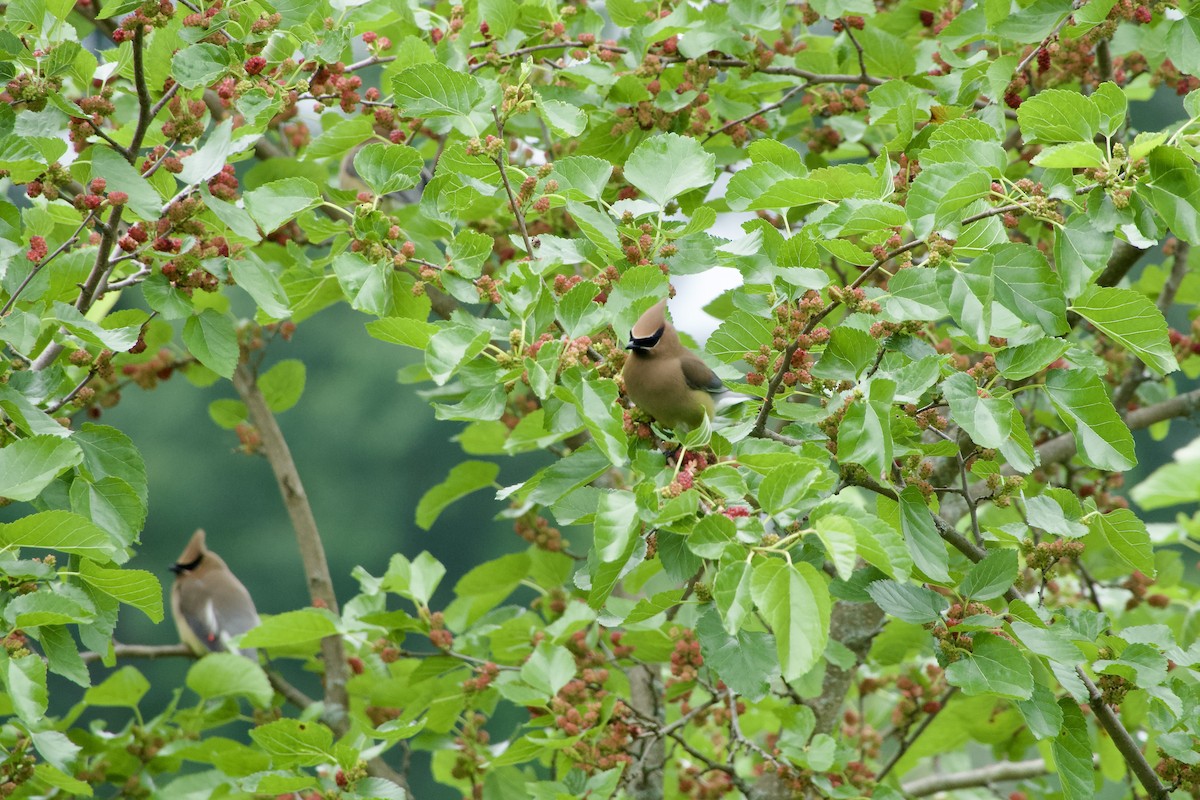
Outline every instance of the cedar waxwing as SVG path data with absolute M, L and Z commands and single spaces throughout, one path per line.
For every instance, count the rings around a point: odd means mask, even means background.
M 666 303 L 665 299 L 651 307 L 637 320 L 630 334 L 630 340 L 626 348 L 632 352 L 622 368 L 627 396 L 640 408 L 665 427 L 675 428 L 682 424 L 692 427 L 698 427 L 705 415 L 712 418 L 715 408 L 713 394 L 726 390 L 723 383 L 698 355 L 683 345 L 674 327 L 665 317 Z
M 177 562 L 169 568 L 176 574 L 171 597 L 172 612 L 181 638 L 197 655 L 229 650 L 228 640 L 258 626 L 259 618 L 250 594 L 219 556 L 205 547 L 205 530 L 199 529 L 194 534 Z M 254 648 L 244 648 L 239 652 L 252 660 L 258 658 Z

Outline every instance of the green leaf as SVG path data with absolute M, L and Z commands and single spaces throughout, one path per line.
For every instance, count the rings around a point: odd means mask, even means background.
M 1024 101 L 1018 110 L 1018 122 L 1026 143 L 1090 142 L 1100 130 L 1100 113 L 1096 105 L 1079 92 L 1062 89 L 1045 89 Z
M 1110 80 L 1100 84 L 1089 97 L 1100 113 L 1101 118 L 1100 133 L 1109 137 L 1118 132 L 1125 123 L 1128 107 L 1128 101 L 1124 93 L 1118 85 Z
M 250 737 L 271 757 L 272 763 L 276 768 L 309 767 L 338 760 L 333 756 L 333 736 L 330 730 L 318 722 L 285 718 L 251 728 Z
M 1007 243 L 992 248 L 984 258 L 994 258 L 994 291 L 996 300 L 1020 319 L 1040 326 L 1048 335 L 1066 334 L 1069 330 L 1061 285 L 1058 277 L 1051 269 L 1044 255 L 1034 247 L 1021 243 Z
M 621 466 L 627 462 L 627 444 L 620 407 L 617 403 L 618 391 L 615 383 L 607 380 L 585 379 L 577 369 L 563 373 L 561 385 L 555 388 L 556 397 L 575 406 L 582 420 L 599 448 L 614 466 Z
M 1200 176 L 1192 159 L 1181 150 L 1173 147 L 1161 146 L 1154 149 L 1149 156 L 1151 202 L 1175 235 L 1193 245 L 1200 244 Z
M 1033 692 L 1033 679 L 1029 665 L 1019 649 L 1008 641 L 996 635 L 987 633 L 976 633 L 973 638 L 973 648 L 971 652 L 961 654 L 960 658 L 946 668 L 947 683 L 960 688 L 966 696 L 990 694 L 1017 700 L 1029 699 Z
M 539 114 L 551 130 L 557 135 L 572 138 L 580 136 L 584 131 L 588 122 L 588 116 L 581 108 L 566 102 L 550 99 L 539 98 L 537 105 Z
M 530 556 L 526 553 L 513 553 L 475 566 L 459 579 L 453 588 L 456 599 L 446 611 L 448 620 L 460 612 L 464 623 L 457 627 L 466 628 L 505 599 L 518 588 L 529 573 L 531 566 Z
M 539 691 L 546 699 L 547 705 L 551 698 L 555 697 L 562 688 L 574 678 L 576 669 L 574 658 L 568 648 L 546 641 L 541 641 L 525 663 L 521 666 L 520 675 L 523 681 Z
M 889 470 L 892 458 L 891 405 L 896 383 L 876 377 L 870 382 L 870 398 L 858 398 L 851 404 L 844 417 L 838 432 L 837 457 L 839 462 L 860 464 L 871 476 L 878 476 Z
M 317 159 L 343 156 L 353 147 L 373 137 L 373 120 L 368 116 L 354 116 L 324 128 L 321 132 L 304 150 L 304 158 L 309 159 Z
M 776 515 L 788 511 L 795 511 L 799 502 L 812 492 L 814 481 L 820 477 L 820 467 L 814 462 L 805 459 L 800 461 L 791 461 L 781 464 L 767 473 L 758 490 L 758 498 L 761 508 L 769 514 Z
M 440 329 L 436 324 L 423 320 L 401 317 L 386 317 L 366 323 L 366 328 L 369 335 L 382 341 L 414 348 L 424 350 L 432 337 Z
M 1031 734 L 1038 740 L 1056 737 L 1062 729 L 1063 714 L 1052 691 L 1040 683 L 1035 683 L 1031 697 L 1026 700 L 1017 701 L 1015 704 L 1022 715 Z
M 994 550 L 972 567 L 963 580 L 959 593 L 965 598 L 978 601 L 990 600 L 1003 595 L 1014 583 L 1018 576 L 1018 564 L 1017 551 L 1010 549 Z
M 77 514 L 64 511 L 46 511 L 24 517 L 14 522 L 0 525 L 0 545 L 7 547 L 27 547 L 56 550 L 66 553 L 88 557 L 103 563 L 112 560 L 119 552 L 119 548 L 109 535 L 89 520 Z
M 713 599 L 722 616 L 725 631 L 731 635 L 735 634 L 741 627 L 746 618 L 753 610 L 753 600 L 751 594 L 751 585 L 752 569 L 743 559 L 726 564 L 720 568 L 713 585 Z
M 259 625 L 242 635 L 238 645 L 248 648 L 269 648 L 290 646 L 317 641 L 337 633 L 337 627 L 330 613 L 324 610 L 315 608 L 306 608 L 270 616 L 262 620 Z
M 899 504 L 901 528 L 915 566 L 931 580 L 937 583 L 947 584 L 951 583 L 948 571 L 948 557 L 945 544 L 938 533 L 934 520 L 922 494 L 918 488 L 910 485 L 899 494 Z
M 354 169 L 367 185 L 378 195 L 410 189 L 419 184 L 421 171 L 424 166 L 424 160 L 416 150 L 404 145 L 377 142 L 364 146 L 354 157 Z
M 957 212 L 987 195 L 990 190 L 991 178 L 985 170 L 965 168 L 962 164 L 941 163 L 932 165 L 922 170 L 910 188 L 906 210 L 915 235 L 919 238 L 925 238 L 935 231 L 945 232 L 957 239 L 957 230 L 961 215 Z
M 13 441 L 0 450 L 0 496 L 22 501 L 32 500 L 63 471 L 82 462 L 83 455 L 79 447 L 72 441 L 55 436 L 43 434 Z
M 1133 290 L 1111 287 L 1092 287 L 1075 301 L 1071 308 L 1111 339 L 1135 354 L 1149 367 L 1161 376 L 1179 369 L 1168 335 L 1166 320 L 1156 306 L 1142 294 Z
M 229 49 L 210 43 L 198 43 L 187 46 L 175 53 L 171 65 L 171 75 L 182 87 L 189 90 L 209 86 L 226 73 L 229 67 Z
M 1086 721 L 1077 703 L 1069 697 L 1060 699 L 1058 703 L 1062 718 L 1062 727 L 1052 746 L 1054 761 L 1060 780 L 1064 800 L 1091 800 L 1095 795 L 1096 773 L 1093 763 L 1094 753 Z
M 590 156 L 572 156 L 554 161 L 551 177 L 559 183 L 558 193 L 574 200 L 592 202 L 602 199 L 614 166 L 608 161 Z
M 732 363 L 742 360 L 747 352 L 757 354 L 761 345 L 771 345 L 773 326 L 771 321 L 761 316 L 738 310 L 723 321 L 716 331 L 711 334 L 705 345 L 706 351 L 724 363 Z
M 1147 576 L 1153 578 L 1156 574 L 1155 559 L 1150 537 L 1145 524 L 1129 509 L 1118 508 L 1106 514 L 1094 513 L 1089 517 L 1089 527 L 1093 534 L 1101 536 L 1115 555 L 1132 569 L 1140 571 Z
M 881 344 L 866 332 L 843 326 L 834 329 L 825 350 L 816 364 L 810 371 L 814 377 L 842 380 L 855 380 L 873 363 Z
M 303 362 L 293 359 L 289 359 L 277 363 L 258 378 L 258 385 L 271 412 L 278 414 L 291 408 L 298 402 L 304 390 L 306 377 L 306 369 Z
M 825 580 L 810 564 L 803 562 L 791 566 L 779 558 L 754 564 L 751 580 L 751 593 L 756 605 L 775 636 L 781 673 L 785 680 L 795 680 L 817 664 L 825 650 L 829 635 L 831 602 Z
M 424 530 L 429 530 L 443 510 L 457 500 L 476 491 L 493 485 L 499 472 L 499 467 L 496 463 L 477 461 L 465 461 L 454 466 L 448 475 L 442 482 L 426 491 L 419 502 L 416 511 L 416 524 Z
M 1100 469 L 1121 472 L 1129 470 L 1137 463 L 1132 435 L 1114 408 L 1099 377 L 1088 371 L 1076 370 L 1053 370 L 1047 376 L 1045 388 L 1058 414 L 1074 435 L 1079 451 L 1079 456 L 1086 464 Z
M 268 708 L 275 693 L 265 673 L 259 664 L 241 655 L 229 653 L 210 653 L 189 668 L 186 678 L 186 686 L 205 700 L 216 698 L 246 696 L 257 708 Z
M 1074 298 L 1082 294 L 1096 276 L 1105 268 L 1113 246 L 1113 234 L 1095 230 L 1084 213 L 1076 213 L 1069 217 L 1066 224 L 1055 228 L 1054 257 L 1058 272 L 1063 281 L 1065 297 Z
M 83 467 L 97 480 L 109 477 L 120 479 L 131 486 L 144 506 L 147 502 L 147 473 L 143 458 L 128 436 L 115 428 L 86 422 L 77 433 L 72 437 L 85 453 Z
M 877 580 L 867 585 L 867 592 L 878 606 L 887 614 L 909 623 L 924 624 L 940 620 L 942 615 L 949 607 L 949 602 L 945 597 L 925 587 L 891 580 Z
M 483 87 L 473 76 L 464 71 L 457 71 L 439 63 L 425 63 L 406 68 L 392 78 L 392 87 L 398 111 L 405 117 L 422 117 L 469 116 L 483 95 Z
M 625 165 L 624 176 L 627 181 L 660 206 L 686 192 L 708 186 L 714 181 L 715 156 L 705 151 L 697 139 L 681 136 L 671 132 L 654 136 L 643 141 L 630 156 Z
M 1032 159 L 1033 165 L 1048 169 L 1071 169 L 1095 167 L 1100 167 L 1106 162 L 1105 154 L 1095 142 L 1091 141 L 1084 142 L 1073 142 L 1047 147 Z
M 836 514 L 822 515 L 814 525 L 818 537 L 824 546 L 829 557 L 836 569 L 839 577 L 843 580 L 849 580 L 855 568 L 857 557 L 858 539 L 853 521 L 846 517 Z
M 119 669 L 106 678 L 102 683 L 87 690 L 83 700 L 90 706 L 137 708 L 141 698 L 150 690 L 150 682 L 133 666 L 126 666 Z
M 183 340 L 192 354 L 205 366 L 224 378 L 231 378 L 237 366 L 239 351 L 236 332 L 232 320 L 226 315 L 210 309 L 205 309 L 199 314 L 188 318 L 183 329 Z
M 41 725 L 48 706 L 48 695 L 46 683 L 47 668 L 45 662 L 36 654 L 28 653 L 22 657 L 16 658 L 9 656 L 0 661 L 0 673 L 3 677 L 8 699 L 18 718 L 28 726 Z
M 298 177 L 291 177 L 270 182 L 244 193 L 243 197 L 246 209 L 264 233 L 271 233 L 306 210 L 319 205 L 321 201 L 320 192 L 316 184 L 306 178 Z
M 974 379 L 965 373 L 956 372 L 942 383 L 943 395 L 950 408 L 950 416 L 980 447 L 997 448 L 1004 444 L 1009 438 L 1015 405 L 1009 398 L 999 399 L 987 396 L 985 391 L 979 388 Z
M 248 253 L 246 258 L 232 259 L 228 261 L 230 271 L 237 285 L 249 294 L 257 304 L 262 314 L 272 319 L 281 320 L 291 315 L 288 298 L 279 276 L 272 267 L 252 253 Z
M 82 559 L 79 565 L 79 575 L 82 580 L 94 588 L 124 603 L 140 610 L 156 624 L 164 619 L 163 594 L 162 586 L 152 573 L 143 570 L 129 569 L 110 569 L 99 566 L 90 560 Z
M 588 571 L 591 578 L 591 587 L 588 597 L 589 606 L 597 609 L 603 606 L 625 567 L 639 540 L 638 536 L 641 526 L 637 513 L 637 503 L 634 495 L 626 490 L 601 493 L 595 516 L 593 545 L 588 558 Z
M 103 177 L 106 181 L 108 191 L 122 191 L 128 195 L 127 206 L 138 216 L 144 219 L 155 219 L 162 213 L 163 199 L 155 188 L 123 157 L 109 147 L 97 145 L 90 148 L 92 162 L 91 166 L 92 178 Z
M 714 669 L 721 680 L 739 695 L 751 702 L 758 702 L 769 693 L 770 683 L 780 671 L 773 637 L 763 632 L 740 629 L 731 634 L 726 631 L 717 612 L 711 608 L 696 621 L 695 628 L 706 666 Z

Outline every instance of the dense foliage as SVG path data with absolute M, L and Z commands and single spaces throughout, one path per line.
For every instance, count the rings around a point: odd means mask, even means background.
M 2 597 L 0 795 L 403 797 L 411 751 L 432 751 L 433 778 L 469 798 L 896 796 L 1014 781 L 1024 794 L 1079 798 L 1200 791 L 1200 632 L 1181 556 L 1200 534 L 1196 518 L 1150 527 L 1134 512 L 1200 500 L 1195 447 L 1124 495 L 1122 476 L 1138 462 L 1131 428 L 1166 437 L 1200 402 L 1176 381 L 1200 373 L 1200 336 L 1186 321 L 1200 297 L 1192 245 L 1200 243 L 1200 8 L 1191 0 L 884 1 L 568 2 L 485 0 L 470 5 L 290 0 L 13 0 L 0 30 L 0 165 L 8 192 L 0 208 L 0 497 L 27 506 L 0 530 Z M 148 503 L 145 465 L 126 433 L 104 424 L 103 410 L 178 370 L 199 386 L 229 379 L 238 397 L 213 404 L 212 418 L 276 471 L 313 593 L 243 637 L 243 644 L 322 673 L 323 698 L 311 700 L 268 667 L 225 652 L 195 661 L 175 702 L 149 708 L 136 656 L 176 654 L 112 642 L 120 604 L 162 621 L 163 590 L 154 574 L 122 566 L 137 549 Z M 427 554 L 380 552 L 385 569 L 357 570 L 358 595 L 336 599 L 299 475 L 273 417 L 298 401 L 307 376 L 297 359 L 259 368 L 309 317 L 337 302 L 361 311 L 366 334 L 424 354 L 399 380 L 428 396 L 436 419 L 455 421 L 464 460 L 430 489 L 414 514 L 423 529 L 457 498 L 486 489 L 529 546 L 470 570 L 446 607 L 429 606 L 445 569 Z M 722 265 L 743 279 L 706 309 L 722 322 L 703 350 L 727 385 L 750 397 L 709 427 L 666 432 L 623 397 L 623 343 L 638 315 L 672 293 L 671 280 Z M 1161 85 L 1182 96 L 1181 123 L 1140 131 L 1128 111 Z M 555 458 L 516 486 L 496 486 L 500 459 L 540 450 Z M 731 240 L 712 233 L 734 211 L 745 221 Z

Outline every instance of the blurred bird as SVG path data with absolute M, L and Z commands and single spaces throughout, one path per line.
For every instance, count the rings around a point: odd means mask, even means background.
M 181 638 L 197 655 L 229 650 L 229 640 L 257 626 L 259 618 L 249 592 L 230 570 L 220 556 L 206 548 L 204 530 L 198 528 L 177 562 L 170 567 L 176 576 L 172 590 L 171 603 L 173 616 Z M 243 648 L 239 652 L 248 658 L 257 659 L 257 652 L 252 648 Z
M 634 324 L 626 347 L 631 353 L 623 368 L 623 377 L 627 394 L 634 403 L 663 426 L 674 429 L 682 424 L 692 428 L 699 426 L 706 415 L 711 418 L 715 412 L 714 394 L 726 391 L 723 383 L 698 355 L 683 345 L 674 327 L 665 317 L 666 299 L 649 308 Z

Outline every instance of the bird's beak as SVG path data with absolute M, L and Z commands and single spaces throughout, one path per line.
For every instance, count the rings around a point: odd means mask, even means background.
M 167 568 L 172 572 L 177 575 L 181 574 L 184 570 L 184 567 L 177 563 L 174 563 Z

